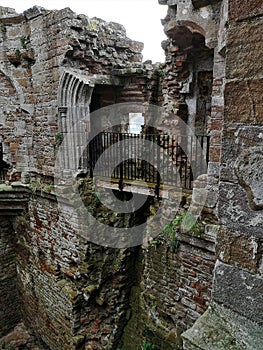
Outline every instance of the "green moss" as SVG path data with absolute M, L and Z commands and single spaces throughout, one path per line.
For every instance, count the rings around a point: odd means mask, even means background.
M 23 49 L 26 49 L 26 37 L 21 37 L 20 39 L 21 45 Z
M 81 346 L 85 340 L 85 336 L 81 335 L 77 335 L 73 337 L 73 344 L 77 347 Z
M 60 133 L 56 133 L 55 136 L 55 148 L 57 148 L 62 144 L 63 140 L 63 135 Z
M 46 192 L 50 193 L 52 188 L 52 185 L 48 184 L 49 185 L 45 185 L 43 188 L 43 191 Z
M 7 185 L 3 184 L 0 184 L 0 192 L 11 191 L 13 190 L 12 186 Z
M 88 294 L 90 294 L 99 288 L 98 287 L 97 285 L 90 285 L 86 287 L 83 291 L 87 293 Z
M 15 51 L 15 55 L 18 57 L 22 56 L 21 55 L 21 53 L 19 49 L 16 49 Z
M 141 344 L 141 346 L 142 350 L 157 350 L 157 346 L 152 343 L 147 341 L 143 341 Z
M 165 244 L 173 250 L 179 247 L 180 244 L 178 238 L 178 233 L 184 233 L 188 232 L 189 234 L 193 234 L 199 236 L 201 235 L 202 229 L 202 225 L 197 220 L 195 216 L 188 212 L 184 212 L 179 215 L 167 225 L 164 226 L 163 231 L 150 243 L 154 246 L 157 246 L 161 244 Z

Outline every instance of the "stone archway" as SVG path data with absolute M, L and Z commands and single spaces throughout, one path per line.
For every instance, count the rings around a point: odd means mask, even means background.
M 169 69 L 169 74 L 167 78 L 167 88 L 171 99 L 178 103 L 173 103 L 173 111 L 177 115 L 194 130 L 196 134 L 207 134 L 207 128 L 208 120 L 211 115 L 211 103 L 213 76 L 213 49 L 208 48 L 206 44 L 205 31 L 200 25 L 194 22 L 185 20 L 177 20 L 168 18 L 164 28 L 166 33 L 169 38 L 169 42 L 166 47 L 167 55 L 171 62 Z M 175 84 L 170 81 L 173 76 Z
M 86 147 L 85 132 L 90 132 L 90 108 L 89 108 L 94 85 L 88 77 L 72 70 L 65 70 L 61 75 L 58 93 L 59 128 L 59 134 L 56 136 L 61 144 L 63 139 L 63 157 L 62 162 L 63 168 L 77 171 L 84 170 L 87 168 L 85 157 L 82 156 Z

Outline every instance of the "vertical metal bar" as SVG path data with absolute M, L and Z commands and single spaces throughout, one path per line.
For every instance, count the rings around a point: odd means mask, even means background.
M 112 147 L 111 154 L 112 159 L 111 160 L 111 166 L 115 160 L 115 154 L 114 147 Z M 114 146 L 114 134 L 115 133 L 111 132 L 111 146 Z M 115 167 L 112 169 L 110 166 L 111 170 L 111 175 L 114 179 L 115 177 Z
M 141 136 L 140 135 L 136 135 L 135 139 L 134 140 L 134 178 L 137 180 L 139 177 L 139 168 L 138 170 L 139 164 L 139 153 L 138 155 L 139 150 L 138 148 L 139 140 Z
M 126 154 L 125 155 L 125 159 L 127 156 L 127 161 L 125 161 L 125 178 L 127 177 L 129 180 L 130 174 L 130 162 L 131 164 L 130 157 L 130 138 L 128 133 L 125 133 L 125 150 Z
M 121 145 L 119 148 L 118 146 L 120 157 L 120 183 L 123 184 L 123 163 L 124 165 L 123 160 L 123 149 Z M 122 144 L 123 136 L 123 135 L 121 132 L 119 135 L 119 140 L 120 144 Z M 121 188 L 120 188 L 121 190 L 123 189 Z
M 131 161 L 130 157 L 131 151 L 131 139 L 130 134 L 125 133 L 127 134 L 125 135 L 126 139 L 126 145 L 125 149 L 126 148 L 128 152 L 127 158 L 128 156 L 128 160 L 127 164 L 128 162 L 126 169 L 128 174 L 127 175 L 128 179 L 130 179 L 130 175 L 131 171 L 130 166 L 131 168 Z
M 104 155 L 106 150 L 107 152 L 106 142 L 107 136 L 107 132 L 103 131 L 102 142 L 102 147 Z M 106 178 L 107 174 L 107 168 L 108 160 L 108 156 L 107 156 L 104 162 L 103 167 L 103 174 Z
M 187 153 L 186 155 L 185 151 L 183 151 L 184 155 L 184 185 L 186 189 L 187 187 L 187 162 L 188 164 Z M 184 149 L 188 148 L 187 147 L 187 138 L 185 134 L 184 136 Z
M 190 149 L 189 170 L 189 189 L 193 188 L 192 187 L 192 168 L 193 158 L 192 154 L 193 150 L 193 136 L 190 136 Z
M 169 177 L 169 162 L 170 146 L 170 135 L 167 135 L 167 150 L 166 165 L 166 172 L 167 180 L 170 184 Z
M 207 147 L 206 152 L 206 162 L 208 166 L 209 160 L 210 145 L 210 136 L 206 136 Z
M 157 135 L 157 176 L 156 193 L 156 197 L 159 198 L 160 182 L 160 135 Z
M 109 140 L 110 134 L 111 133 L 107 132 L 107 139 L 106 137 L 107 146 L 106 146 L 108 150 L 108 159 L 106 172 L 106 176 L 109 177 L 109 171 L 111 160 L 111 155 L 109 147 L 110 146 L 109 144 Z
M 175 141 L 175 135 L 172 135 L 172 144 L 171 148 L 172 146 L 171 159 L 171 166 L 172 164 L 171 171 L 171 183 L 174 184 L 174 157 Z

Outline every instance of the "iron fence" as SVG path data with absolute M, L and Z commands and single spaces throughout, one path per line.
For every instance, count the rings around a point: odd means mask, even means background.
M 192 189 L 194 179 L 201 174 L 206 172 L 209 153 L 209 136 L 199 135 L 192 135 L 142 134 L 123 133 L 109 132 L 102 132 L 92 139 L 89 145 L 89 163 L 90 175 L 114 179 L 119 179 L 120 188 L 123 181 L 132 180 L 141 181 L 159 186 L 162 184 L 180 187 L 187 189 Z
M 7 164 L 3 159 L 3 146 L 1 142 L 0 144 L 0 183 L 4 183 L 6 181 L 7 177 L 8 168 Z

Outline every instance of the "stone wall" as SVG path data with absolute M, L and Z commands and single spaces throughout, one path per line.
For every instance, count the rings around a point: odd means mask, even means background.
M 14 10 L 2 8 L 0 39 L 2 44 L 0 53 L 1 59 L 0 74 L 1 94 L 1 138 L 4 148 L 4 157 L 12 166 L 15 172 L 53 176 L 58 134 L 61 133 L 58 109 L 61 90 L 61 77 L 66 70 L 74 71 L 82 81 L 90 81 L 86 87 L 92 91 L 95 84 L 115 86 L 122 86 L 123 92 L 118 102 L 132 101 L 141 102 L 158 100 L 156 89 L 158 79 L 152 66 L 141 62 L 143 44 L 129 39 L 123 26 L 114 22 L 109 23 L 97 18 L 90 19 L 83 15 L 77 15 L 68 8 L 60 11 L 49 11 L 36 6 L 21 14 L 16 14 Z M 116 103 L 115 99 L 109 103 Z
M 228 19 L 228 27 L 225 45 L 226 44 L 224 104 L 224 122 L 222 126 L 222 147 L 220 161 L 220 174 L 218 208 L 218 214 L 221 225 L 218 233 L 216 249 L 217 261 L 214 273 L 214 278 L 211 307 L 189 332 L 185 332 L 185 349 L 262 349 L 262 317 L 258 312 L 262 304 L 261 292 L 263 287 L 262 272 L 262 179 L 262 71 L 262 38 L 259 34 L 262 30 L 262 5 L 255 1 L 241 3 L 230 0 L 227 7 Z
M 133 283 L 133 268 L 137 257 L 136 249 L 124 250 L 105 248 L 96 245 L 90 242 L 81 234 L 76 211 L 69 204 L 59 208 L 54 195 L 42 192 L 35 192 L 29 199 L 29 220 L 26 227 L 20 225 L 19 219 L 17 219 L 17 234 L 19 245 L 17 252 L 19 279 L 23 319 L 26 325 L 51 349 L 61 349 L 61 343 L 65 349 L 112 349 L 116 347 L 120 340 L 126 317 L 129 291 Z M 99 217 L 101 211 L 97 209 L 98 201 L 95 197 L 91 181 L 85 189 L 85 198 L 90 202 L 89 207 L 97 210 Z M 116 224 L 124 218 L 114 218 Z
M 0 286 L 1 297 L 0 304 L 0 337 L 1 337 L 11 330 L 21 319 L 21 311 L 19 293 L 18 282 L 18 278 L 16 266 L 15 243 L 15 239 L 13 232 L 12 221 L 7 218 L 0 216 L 0 280 L 1 281 Z
M 262 301 L 258 297 L 258 289 L 263 287 L 261 266 L 262 256 L 262 192 L 261 188 L 262 180 L 262 133 L 263 129 L 262 108 L 263 103 L 262 94 L 262 66 L 259 62 L 262 55 L 262 38 L 259 34 L 263 29 L 262 6 L 255 2 L 245 3 L 246 15 L 235 1 L 229 1 L 229 28 L 226 43 L 226 77 L 224 118 L 220 184 L 218 209 L 220 218 L 222 224 L 218 240 L 217 254 L 219 259 L 215 275 L 214 301 L 220 304 L 262 326 L 262 319 L 255 310 L 256 303 L 258 308 Z M 235 289 L 235 285 L 239 285 L 239 291 L 233 294 L 229 291 Z M 220 279 L 221 272 L 226 270 L 225 278 Z M 221 292 L 225 284 L 225 293 Z M 245 278 L 241 278 L 244 273 Z M 231 274 L 233 278 L 229 280 Z
M 189 233 L 179 235 L 176 240 L 176 244 L 171 239 L 159 240 L 141 251 L 142 263 L 138 266 L 139 276 L 139 284 L 132 289 L 130 302 L 132 307 L 129 315 L 129 322 L 124 331 L 123 348 L 128 350 L 139 349 L 142 342 L 148 342 L 163 350 L 182 349 L 181 333 L 192 326 L 195 321 L 204 313 L 210 303 L 212 283 L 212 274 L 214 266 L 214 241 L 215 237 L 204 233 L 200 234 Z
M 12 166 L 11 180 L 21 178 L 27 185 L 4 186 L 0 196 L 1 222 L 0 249 L 2 292 L 0 318 L 1 336 L 5 334 L 22 319 L 30 331 L 43 342 L 43 348 L 54 350 L 66 349 L 112 349 L 135 350 L 148 343 L 160 349 L 261 349 L 262 337 L 262 224 L 262 70 L 261 57 L 262 7 L 259 1 L 245 1 L 242 7 L 237 1 L 175 0 L 158 0 L 169 7 L 163 23 L 168 39 L 162 44 L 166 54 L 166 64 L 154 66 L 141 62 L 142 44 L 129 39 L 121 25 L 74 14 L 70 9 L 52 12 L 36 6 L 20 15 L 13 10 L 1 7 L 0 123 L 1 139 L 4 146 L 4 157 Z M 165 112 L 158 125 L 175 133 L 179 117 L 190 127 L 210 136 L 208 173 L 195 180 L 193 191 L 182 200 L 174 221 L 145 245 L 127 249 L 108 248 L 91 242 L 98 232 L 92 223 L 84 232 L 81 219 L 83 213 L 76 210 L 62 188 L 54 193 L 54 164 L 61 135 L 80 116 L 78 108 L 84 108 L 88 132 L 93 123 L 90 113 L 109 105 L 123 102 L 163 104 Z M 149 197 L 144 207 L 136 213 L 120 214 L 108 210 L 99 202 L 92 179 L 81 174 L 72 192 L 79 186 L 83 202 L 96 219 L 106 224 L 101 236 L 106 237 L 108 227 L 130 227 L 146 220 L 164 199 Z M 203 206 L 199 219 L 189 232 L 185 232 L 177 225 L 187 211 L 196 214 L 201 202 Z M 149 225 L 146 233 L 150 235 L 153 228 Z M 106 194 L 112 190 L 103 189 Z

